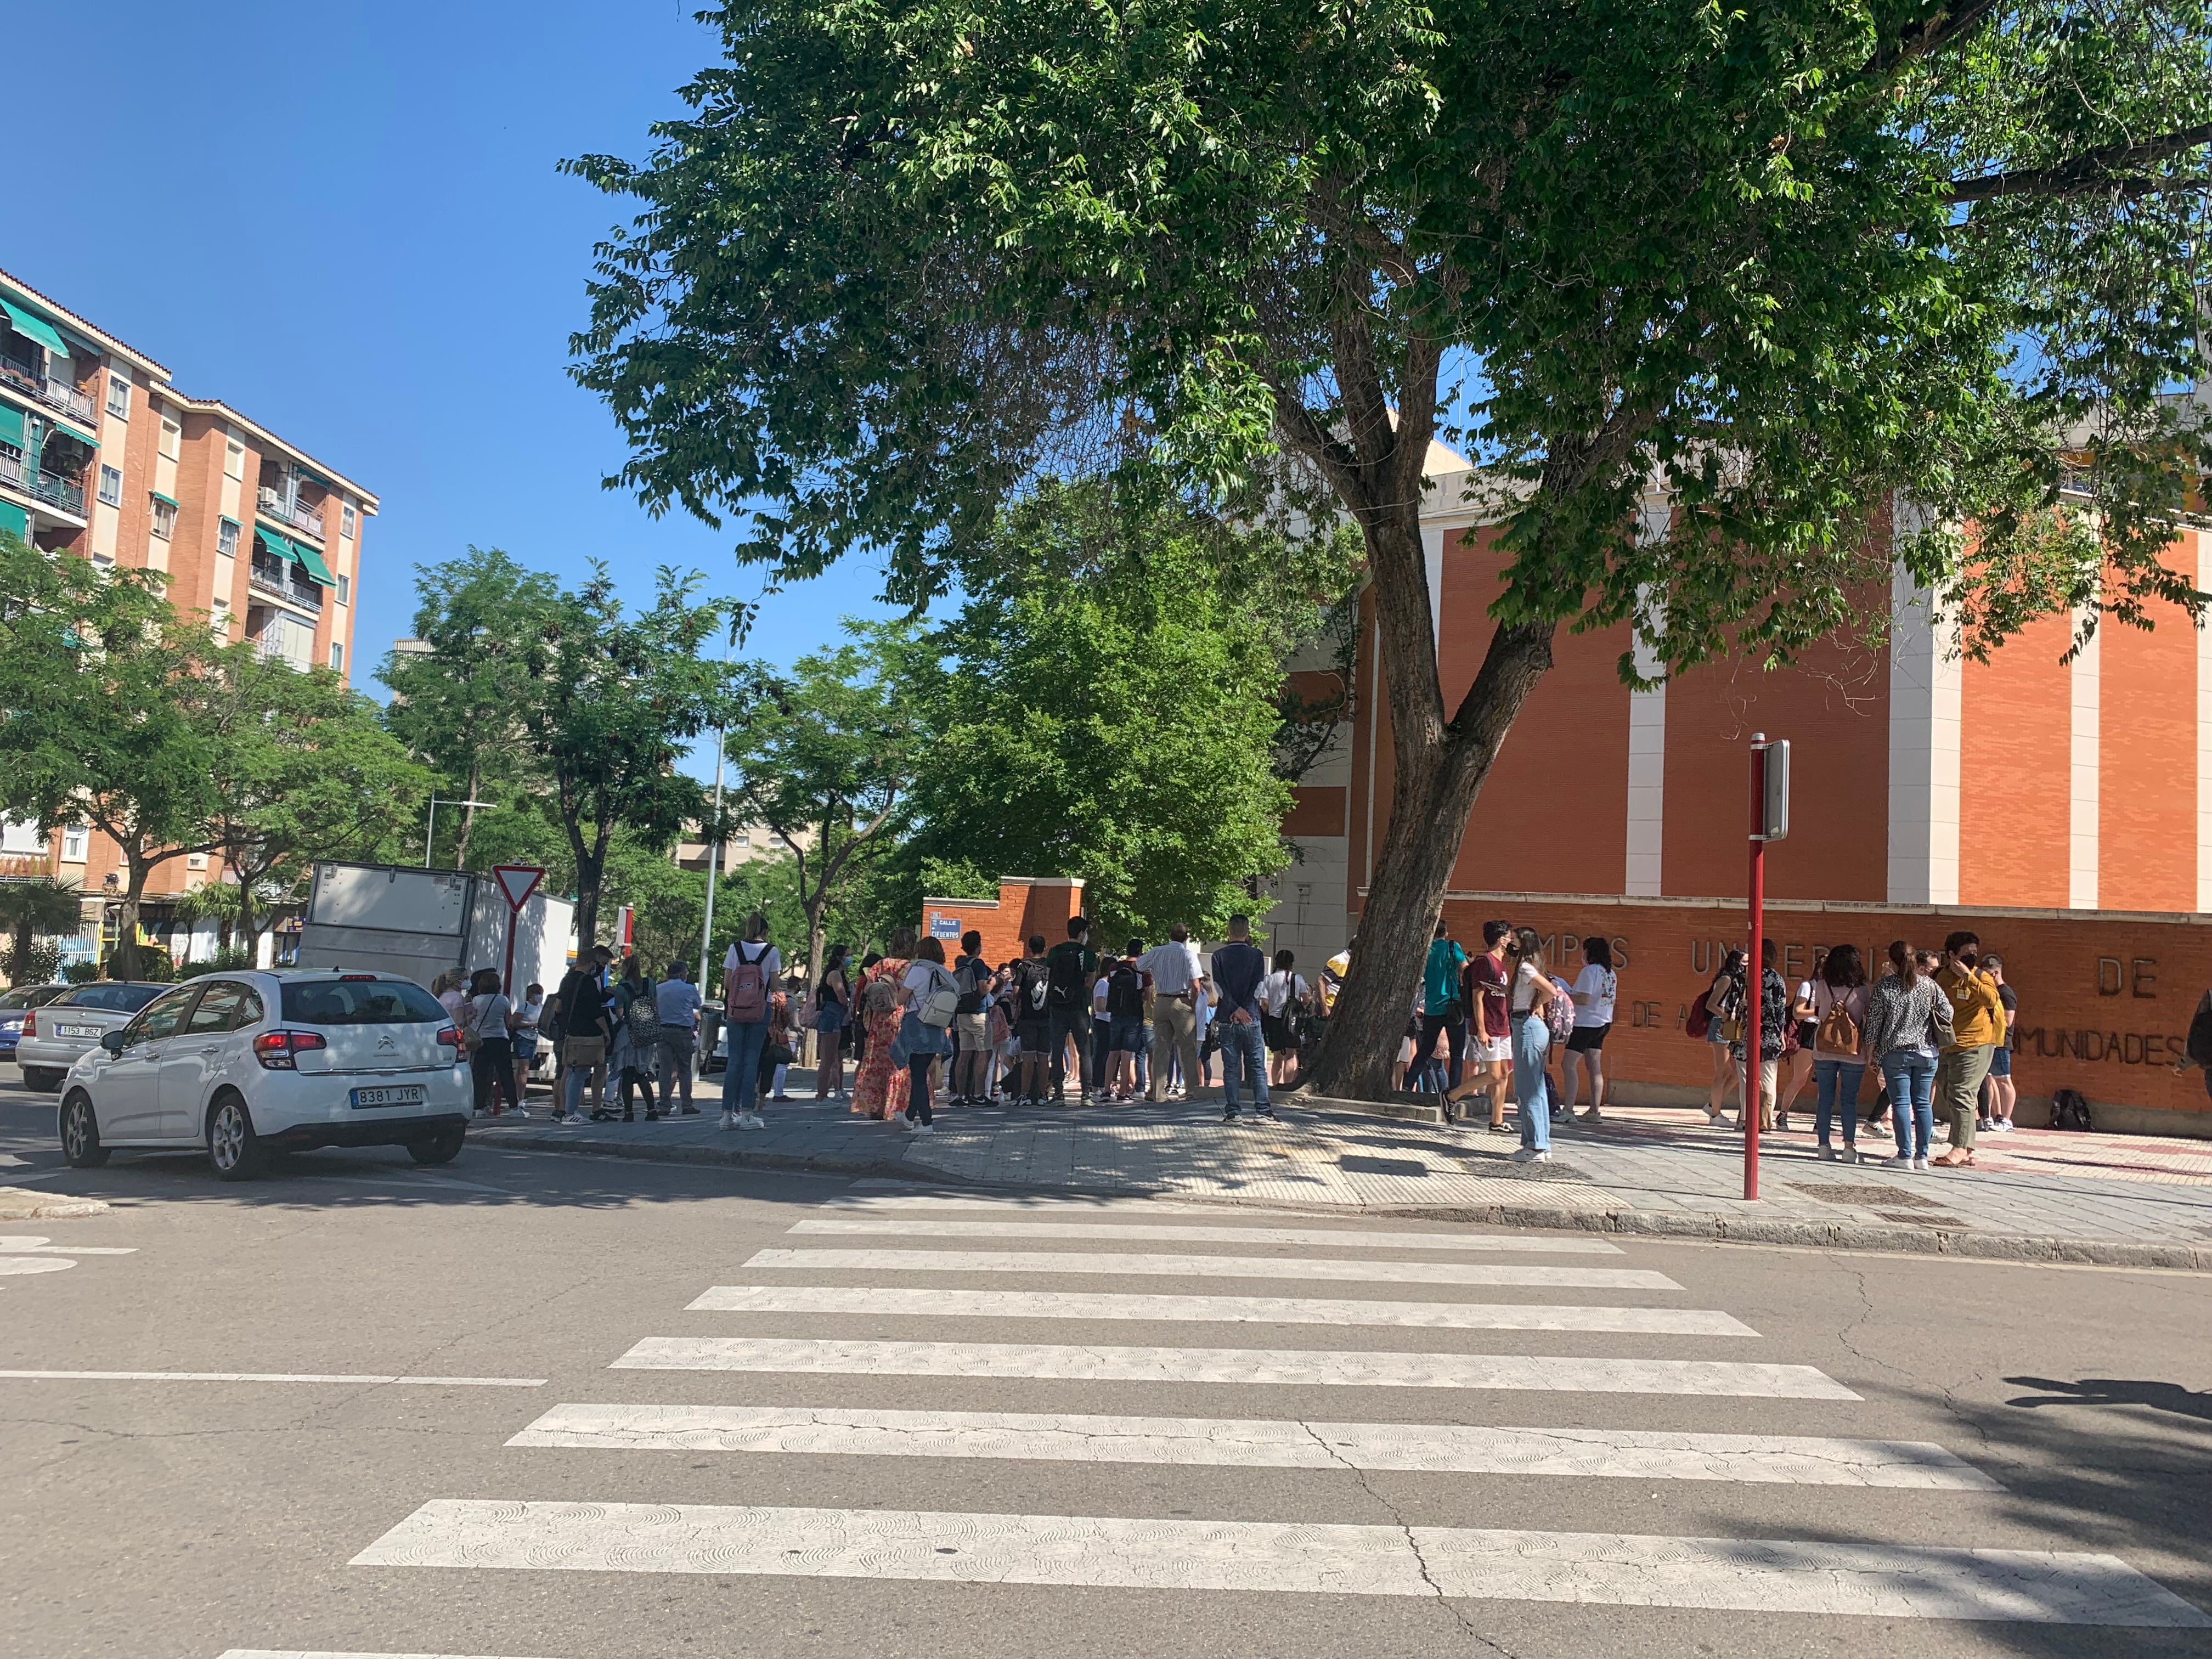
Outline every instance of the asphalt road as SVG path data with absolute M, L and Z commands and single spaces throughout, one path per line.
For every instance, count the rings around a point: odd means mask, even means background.
M 118 1157 L 106 1170 L 56 1173 L 50 1099 L 0 1091 L 1 1183 L 111 1200 L 101 1217 L 0 1224 L 0 1370 L 328 1376 L 332 1382 L 0 1376 L 0 1653 L 50 1659 L 210 1659 L 234 1650 L 599 1659 L 673 1656 L 1377 1655 L 2115 1655 L 2212 1652 L 2212 1277 L 1625 1242 L 1616 1255 L 1554 1247 L 1595 1242 L 1365 1218 L 1194 1212 L 1186 1206 L 919 1208 L 849 1181 L 475 1149 L 434 1172 L 388 1152 L 315 1153 L 249 1187 L 221 1187 L 196 1158 Z M 1264 1258 L 1227 1277 L 1196 1258 Z M 1119 1258 L 1039 1272 L 1042 1256 Z

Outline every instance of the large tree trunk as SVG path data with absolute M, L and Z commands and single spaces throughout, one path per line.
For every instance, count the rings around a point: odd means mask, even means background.
M 577 896 L 575 921 L 580 966 L 596 943 L 604 861 L 608 836 L 605 829 L 598 830 L 595 843 L 587 850 L 580 831 L 572 827 L 569 831 L 573 854 L 576 861 Z
M 1375 591 L 1383 681 L 1390 714 L 1395 769 L 1389 823 L 1359 922 L 1346 981 L 1337 999 L 1310 1085 L 1316 1093 L 1363 1099 L 1387 1098 L 1396 1052 L 1473 807 L 1513 720 L 1551 661 L 1552 623 L 1499 625 L 1474 683 L 1454 716 L 1445 719 L 1417 503 L 1365 519 L 1363 529 Z
M 256 925 L 252 891 L 252 880 L 240 872 L 237 921 L 237 934 L 248 955 L 248 967 L 258 968 L 258 932 Z
M 119 980 L 137 980 L 142 977 L 143 968 L 139 945 L 137 938 L 142 901 L 152 866 L 134 847 L 124 846 L 128 882 L 119 905 L 117 947 L 111 963 L 111 977 Z
M 472 754 L 465 799 L 470 805 L 465 805 L 463 822 L 458 842 L 455 865 L 458 869 L 469 869 L 468 856 L 473 826 L 474 802 L 477 799 L 480 778 L 480 762 Z

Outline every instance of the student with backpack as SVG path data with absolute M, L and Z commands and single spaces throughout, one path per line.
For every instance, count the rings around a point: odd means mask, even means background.
M 1869 1060 L 1883 1068 L 1899 1152 L 1886 1166 L 1927 1172 L 1933 1131 L 1931 1097 L 1939 1048 L 1954 1041 L 1950 1002 L 1907 941 L 1895 940 L 1887 949 L 1894 972 L 1881 978 L 1869 990 L 1863 1044 Z
M 981 1104 L 988 1097 L 992 1058 L 989 1037 L 989 1012 L 994 1000 L 990 988 L 994 972 L 981 954 L 982 937 L 980 931 L 970 930 L 961 939 L 962 951 L 951 972 L 960 994 L 954 1022 L 955 1055 L 950 1085 L 951 1097 L 958 1104 Z
M 846 967 L 850 948 L 841 943 L 831 947 L 815 994 L 814 1027 L 817 1032 L 816 1100 L 823 1101 L 845 1098 L 842 1045 L 849 1015 L 851 991 Z
M 1026 942 L 1027 955 L 1013 969 L 1012 992 L 1013 1006 L 1012 1016 L 1018 1044 L 1018 1094 L 1024 1104 L 1042 1104 L 1045 1096 L 1045 1079 L 1052 1051 L 1054 1025 L 1049 1005 L 1050 974 L 1043 934 L 1033 934 Z
M 1456 1088 L 1462 1079 L 1468 1025 L 1462 981 L 1468 961 L 1464 949 L 1450 937 L 1448 923 L 1440 918 L 1435 925 L 1434 936 L 1424 968 L 1421 1027 L 1416 1039 L 1417 1053 L 1425 1060 L 1435 1048 L 1439 1033 L 1448 1041 L 1449 1058 L 1446 1089 Z
M 782 967 L 777 947 L 769 942 L 766 916 L 756 911 L 747 918 L 744 938 L 732 945 L 725 957 L 723 1020 L 727 1036 L 727 1056 L 723 1079 L 722 1129 L 758 1129 L 766 1127 L 757 1110 L 761 1059 L 769 1038 L 774 989 Z
M 1072 1042 L 1075 1051 L 1079 1100 L 1089 1103 L 1097 1079 L 1091 1052 L 1091 994 L 1097 958 L 1086 944 L 1090 919 L 1079 915 L 1069 918 L 1066 939 L 1054 946 L 1045 958 L 1048 981 L 1048 1009 L 1052 1034 L 1050 1051 L 1053 1099 L 1060 1101 L 1065 1096 L 1066 1049 Z
M 903 1058 L 909 1077 L 905 1116 L 910 1131 L 918 1134 L 933 1134 L 930 1073 L 939 1057 L 952 1054 L 951 1030 L 961 995 L 953 976 L 945 969 L 943 944 L 933 937 L 921 939 L 898 991 L 902 1017 L 895 1048 Z
M 1124 957 L 1113 963 L 1104 976 L 1106 1012 L 1109 1024 L 1109 1076 L 1103 1098 L 1121 1104 L 1135 1098 L 1137 1060 L 1149 1035 L 1146 1024 L 1148 980 L 1139 963 L 1144 950 L 1142 939 L 1132 939 Z
M 1869 994 L 1864 965 L 1855 945 L 1843 944 L 1829 947 L 1810 988 L 1814 1038 L 1811 1048 L 1815 1090 L 1815 1133 L 1820 1158 L 1853 1164 L 1863 1161 L 1855 1144 L 1859 1119 L 1857 1102 L 1868 1062 L 1866 1033 Z M 1832 1146 L 1832 1124 L 1840 1124 L 1844 1146 L 1840 1154 Z
M 634 1089 L 643 1091 L 647 1121 L 659 1121 L 660 1115 L 653 1085 L 660 1047 L 661 1027 L 653 984 L 644 973 L 638 957 L 634 952 L 624 959 L 622 978 L 616 989 L 614 1007 L 623 1121 L 635 1121 Z

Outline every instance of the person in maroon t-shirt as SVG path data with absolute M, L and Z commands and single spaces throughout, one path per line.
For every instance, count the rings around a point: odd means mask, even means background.
M 1506 999 L 1508 986 L 1504 962 L 1505 949 L 1512 936 L 1512 925 L 1501 920 L 1484 923 L 1485 952 L 1474 957 L 1465 971 L 1465 1000 L 1472 1028 L 1465 1077 L 1459 1088 L 1446 1097 L 1449 1102 L 1462 1101 L 1479 1092 L 1487 1092 L 1490 1129 L 1495 1133 L 1510 1133 L 1505 1121 L 1505 1105 L 1511 1053 L 1510 1027 Z

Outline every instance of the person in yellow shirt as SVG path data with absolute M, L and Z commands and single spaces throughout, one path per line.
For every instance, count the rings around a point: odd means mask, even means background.
M 2006 1021 L 1996 980 L 1979 967 L 1979 939 L 1973 933 L 1962 931 L 1949 935 L 1935 980 L 1949 1003 L 1952 1013 L 1952 1040 L 1939 1057 L 1935 1093 L 1938 1102 L 1951 1119 L 1951 1147 L 1933 1162 L 1950 1169 L 1972 1165 L 1981 1086 L 1989 1072 L 1996 1045 L 2006 1040 Z

